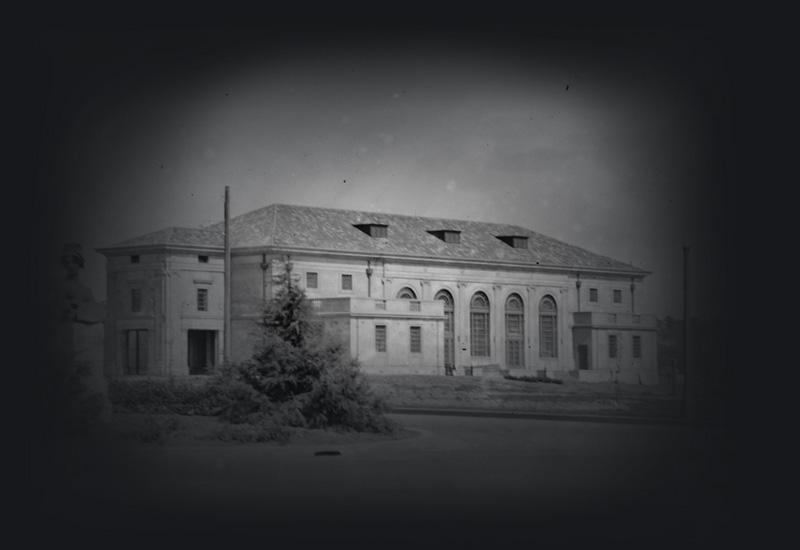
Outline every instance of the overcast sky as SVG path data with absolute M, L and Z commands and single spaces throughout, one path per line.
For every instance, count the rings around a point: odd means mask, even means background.
M 224 185 L 230 186 L 233 216 L 276 202 L 516 224 L 652 271 L 636 301 L 640 311 L 681 317 L 681 245 L 692 245 L 692 257 L 709 275 L 724 219 L 713 197 L 717 185 L 714 99 L 725 87 L 719 76 L 720 57 L 700 33 L 573 29 L 534 36 L 495 28 L 483 34 L 455 29 L 394 29 L 355 36 L 292 30 L 129 31 L 86 34 L 59 32 L 43 37 L 43 70 L 48 86 L 44 101 L 39 200 L 65 215 L 52 223 L 53 253 L 65 240 L 82 243 L 88 265 L 81 276 L 99 299 L 105 298 L 104 257 L 91 250 L 168 226 L 198 227 L 222 220 Z M 701 302 L 714 276 L 696 280 L 697 311 L 707 307 Z

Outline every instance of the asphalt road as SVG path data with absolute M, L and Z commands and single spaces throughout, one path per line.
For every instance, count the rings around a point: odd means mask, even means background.
M 560 546 L 667 547 L 717 544 L 730 529 L 728 458 L 715 432 L 672 425 L 644 425 L 542 420 L 409 415 L 394 416 L 413 434 L 404 439 L 333 446 L 302 443 L 285 446 L 208 444 L 77 446 L 69 453 L 40 464 L 42 485 L 36 513 L 50 528 L 42 536 L 78 537 L 85 546 L 106 546 L 109 541 L 145 541 L 149 544 L 226 547 L 232 542 L 281 547 L 434 547 Z M 315 456 L 317 451 L 339 451 L 338 455 Z

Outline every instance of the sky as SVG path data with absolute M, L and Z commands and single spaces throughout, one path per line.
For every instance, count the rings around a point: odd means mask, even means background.
M 397 26 L 367 30 L 363 28 L 133 29 L 122 31 L 54 31 L 41 34 L 41 143 L 34 199 L 50 258 L 56 258 L 63 242 L 81 242 L 87 263 L 81 277 L 101 301 L 105 296 L 105 259 L 93 249 L 169 226 L 199 227 L 222 220 L 224 186 L 230 186 L 233 217 L 273 202 L 515 224 L 651 271 L 637 297 L 637 308 L 644 313 L 682 317 L 682 245 L 690 246 L 692 311 L 712 315 L 720 296 L 720 248 L 727 221 L 719 200 L 724 174 L 721 138 L 726 97 L 725 58 L 701 30 L 689 29 L 461 27 Z

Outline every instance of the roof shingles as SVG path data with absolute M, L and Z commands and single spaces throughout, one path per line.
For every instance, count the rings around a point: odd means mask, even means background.
M 440 258 L 458 260 L 492 260 L 536 265 L 621 271 L 643 274 L 641 269 L 557 240 L 518 226 L 461 220 L 454 220 L 280 204 L 275 204 L 235 217 L 231 220 L 231 248 L 255 248 L 268 246 L 300 248 L 345 252 Z M 158 245 L 223 246 L 223 222 L 203 229 L 169 228 L 119 243 L 110 248 Z M 354 226 L 369 223 L 388 224 L 388 237 L 372 238 Z M 446 243 L 427 231 L 447 229 L 461 231 L 460 243 Z M 504 235 L 527 236 L 528 248 L 513 248 L 496 237 Z

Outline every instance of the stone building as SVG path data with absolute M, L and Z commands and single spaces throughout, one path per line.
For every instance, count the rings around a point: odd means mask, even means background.
M 255 322 L 265 301 L 273 295 L 273 280 L 289 260 L 295 282 L 304 288 L 328 332 L 339 335 L 366 372 L 478 375 L 494 371 L 560 377 L 571 375 L 590 381 L 616 380 L 648 384 L 657 382 L 655 318 L 635 311 L 636 297 L 647 271 L 513 225 L 275 204 L 233 218 L 230 223 L 231 261 L 231 361 L 247 359 L 260 339 Z M 107 304 L 105 362 L 108 375 L 181 375 L 206 373 L 222 362 L 224 338 L 224 227 L 222 223 L 202 229 L 168 228 L 98 250 L 107 257 Z

